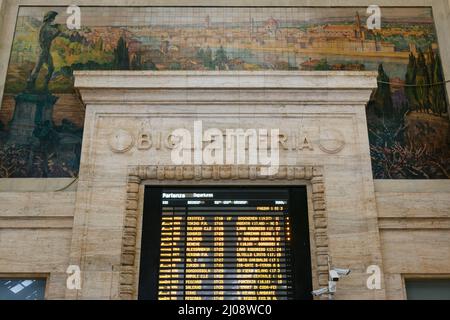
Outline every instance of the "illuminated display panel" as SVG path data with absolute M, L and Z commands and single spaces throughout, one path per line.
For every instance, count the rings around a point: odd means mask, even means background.
M 153 202 L 150 212 L 144 211 L 152 217 L 148 220 L 144 217 L 143 249 L 141 258 L 140 297 L 164 300 L 283 300 L 299 298 L 298 289 L 295 284 L 305 277 L 296 276 L 295 270 L 301 270 L 297 264 L 309 261 L 309 250 L 304 242 L 303 251 L 308 254 L 308 259 L 298 259 L 296 267 L 294 254 L 298 248 L 293 245 L 292 232 L 291 226 L 290 201 L 293 192 L 287 188 L 231 188 L 227 189 L 219 188 L 186 189 L 174 188 L 156 188 L 146 199 L 146 205 Z M 146 250 L 146 221 L 152 221 L 153 241 L 157 240 L 157 246 L 149 246 Z M 147 250 L 152 250 L 150 259 L 145 259 Z M 151 268 L 150 281 L 145 275 Z

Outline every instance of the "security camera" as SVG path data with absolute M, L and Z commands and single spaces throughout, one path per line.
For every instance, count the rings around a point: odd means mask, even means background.
M 346 276 L 350 273 L 350 269 L 336 268 L 334 268 L 329 271 L 329 275 L 330 281 L 337 281 L 339 280 L 341 276 Z
M 349 275 L 351 271 L 350 269 L 339 268 L 335 268 L 332 270 L 334 270 L 341 276 L 345 276 Z
M 337 272 L 336 270 L 331 270 L 330 269 L 329 274 L 330 281 L 338 281 L 340 277 L 340 276 Z
M 333 294 L 336 293 L 336 286 L 337 282 L 335 281 L 329 281 L 328 284 L 328 289 L 329 293 Z
M 318 289 L 311 292 L 313 296 L 321 296 L 321 295 L 329 293 L 329 289 L 327 287 L 323 287 L 323 288 Z

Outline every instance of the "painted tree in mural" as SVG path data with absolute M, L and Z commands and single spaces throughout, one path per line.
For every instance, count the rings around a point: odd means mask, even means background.
M 413 109 L 417 108 L 417 102 L 415 86 L 416 82 L 416 76 L 417 68 L 415 55 L 411 52 L 409 56 L 409 62 L 407 67 L 407 71 L 405 77 L 405 95 L 409 103 L 411 109 Z
M 205 51 L 204 53 L 203 62 L 204 60 L 204 65 L 209 69 L 214 69 L 214 64 L 213 60 L 212 51 L 210 47 L 208 46 Z
M 434 52 L 430 46 L 425 54 L 420 50 L 417 57 L 414 54 L 410 53 L 405 82 L 406 85 L 405 92 L 409 105 L 410 110 L 430 113 L 441 116 L 447 112 L 447 106 L 444 85 L 443 83 L 444 79 L 442 71 L 441 60 L 439 54 Z
M 389 76 L 385 72 L 382 64 L 380 64 L 378 68 L 378 75 L 377 79 L 378 83 L 378 87 L 375 92 L 372 99 L 374 111 L 378 117 L 389 118 L 393 117 L 393 105 L 392 101 L 390 83 L 389 85 L 390 80 Z
M 228 60 L 228 58 L 224 49 L 223 46 L 219 46 L 221 47 L 216 51 L 215 56 L 214 63 L 217 69 L 222 70 L 226 69 Z
M 431 77 L 433 85 L 431 89 L 432 96 L 431 99 L 433 113 L 438 114 L 441 116 L 447 112 L 447 107 L 445 90 L 444 85 L 444 78 L 442 70 L 440 55 L 436 53 L 436 57 L 435 62 L 433 67 Z
M 143 69 L 142 60 L 142 56 L 140 52 L 136 52 L 133 56 L 131 60 L 131 69 L 134 70 L 141 70 Z
M 201 62 L 206 69 L 213 70 L 215 69 L 215 62 L 213 58 L 213 54 L 211 49 L 208 45 L 206 49 L 201 48 L 197 50 L 197 57 Z
M 429 95 L 428 86 L 430 82 L 425 57 L 422 51 L 419 51 L 419 54 L 417 60 L 416 83 L 416 94 L 419 111 L 424 111 L 428 109 L 429 103 L 429 99 L 428 101 Z
M 128 47 L 125 39 L 121 36 L 118 41 L 116 49 L 114 51 L 114 65 L 115 69 L 120 70 L 129 70 L 130 68 L 130 60 L 129 56 Z

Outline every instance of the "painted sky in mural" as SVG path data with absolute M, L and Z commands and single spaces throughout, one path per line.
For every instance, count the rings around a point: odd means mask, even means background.
M 46 11 L 53 10 L 59 13 L 54 22 L 64 24 L 67 16 L 63 7 L 22 7 L 19 11 L 0 116 L 0 177 L 59 177 L 76 176 L 78 172 L 84 111 L 82 106 L 73 93 L 73 70 L 359 70 L 378 70 L 380 83 L 367 106 L 367 114 L 374 177 L 390 179 L 441 179 L 450 177 L 449 125 L 444 85 L 428 85 L 443 82 L 443 76 L 431 8 L 392 8 L 382 11 L 382 30 L 372 31 L 365 28 L 366 8 L 244 8 L 108 7 L 81 7 L 82 28 L 76 31 L 66 30 L 52 42 L 51 53 L 55 69 L 49 84 L 49 92 L 44 91 L 45 66 L 37 79 L 35 94 L 26 93 L 26 83 L 37 58 L 39 29 Z

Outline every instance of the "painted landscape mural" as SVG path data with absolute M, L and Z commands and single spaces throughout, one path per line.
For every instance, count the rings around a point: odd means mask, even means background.
M 78 173 L 85 110 L 73 90 L 73 70 L 343 70 L 378 70 L 379 84 L 367 106 L 367 116 L 374 178 L 389 179 L 450 179 L 450 146 L 449 121 L 442 69 L 431 8 L 392 8 L 382 11 L 382 29 L 370 31 L 366 26 L 366 8 L 274 8 L 122 7 L 81 7 L 81 30 L 70 30 L 64 27 L 67 16 L 65 7 L 20 7 L 0 114 L 0 177 L 75 177 Z M 38 36 L 45 24 L 47 37 Z M 36 61 L 40 61 L 37 71 Z

